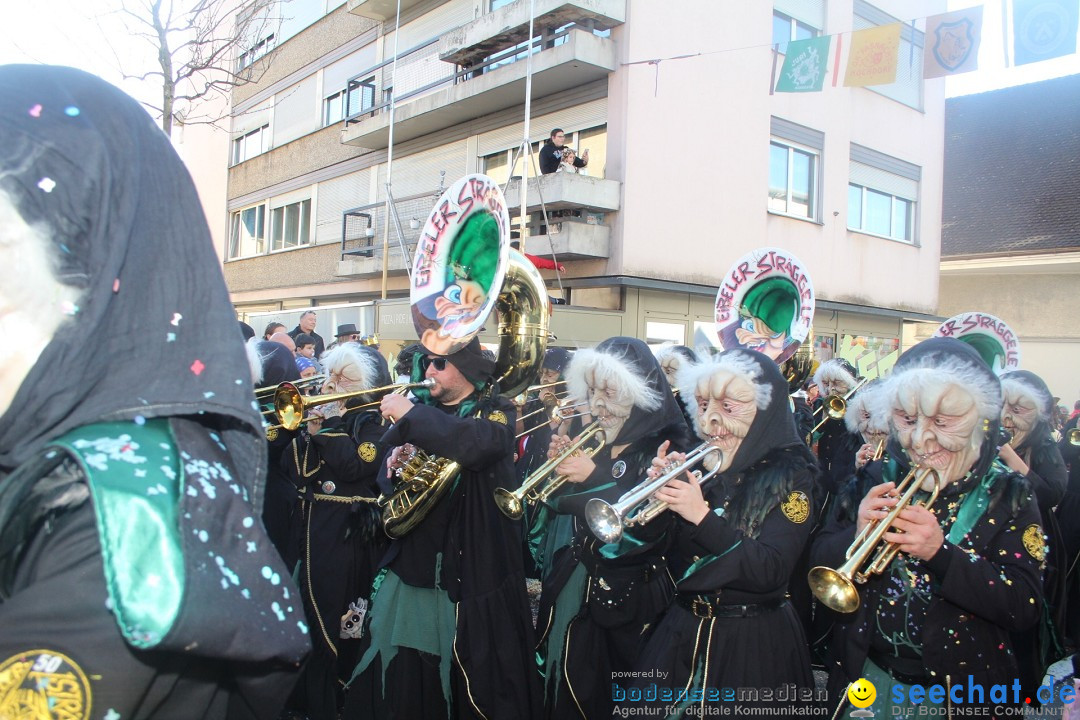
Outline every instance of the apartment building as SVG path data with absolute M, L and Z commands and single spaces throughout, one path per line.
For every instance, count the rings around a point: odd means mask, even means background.
M 271 62 L 261 83 L 235 90 L 228 192 L 229 234 L 223 270 L 240 314 L 285 313 L 313 305 L 357 308 L 337 313 L 393 339 L 414 339 L 407 311 L 407 259 L 438 193 L 464 174 L 481 171 L 505 183 L 510 206 L 521 206 L 526 82 L 532 86 L 529 140 L 535 149 L 555 126 L 565 130 L 568 145 L 591 154 L 586 173 L 537 176 L 531 165 L 517 233 L 527 253 L 559 259 L 566 272 L 542 271 L 552 295 L 566 299 L 555 311 L 552 327 L 560 345 L 583 346 L 619 334 L 695 345 L 715 339 L 713 302 L 722 277 L 739 257 L 758 246 L 780 246 L 802 259 L 816 289 L 815 343 L 822 358 L 842 353 L 873 373 L 886 368 L 916 324 L 935 322 L 940 252 L 944 99 L 943 80 L 922 81 L 923 17 L 945 11 L 945 0 L 777 0 L 771 3 L 720 3 L 710 0 L 400 0 L 400 27 L 397 0 L 291 0 L 287 10 L 310 21 L 301 29 L 255 40 L 240 62 Z M 897 82 L 883 86 L 847 89 L 841 82 L 850 30 L 903 21 Z M 789 40 L 841 34 L 840 57 L 819 93 L 772 93 L 769 89 Z M 396 212 L 387 214 L 388 189 Z

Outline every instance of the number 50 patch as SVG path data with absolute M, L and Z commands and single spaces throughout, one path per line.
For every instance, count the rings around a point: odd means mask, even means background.
M 31 650 L 8 658 L 0 664 L 0 718 L 26 718 L 34 720 L 89 720 L 91 709 L 91 692 L 87 677 L 76 663 L 64 654 L 48 650 Z

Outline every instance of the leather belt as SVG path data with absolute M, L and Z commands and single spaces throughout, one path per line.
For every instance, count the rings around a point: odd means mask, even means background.
M 721 603 L 719 596 L 676 594 L 676 601 L 680 606 L 688 610 L 697 617 L 703 619 L 745 617 L 753 617 L 782 608 L 788 603 L 786 598 L 765 603 L 733 605 Z

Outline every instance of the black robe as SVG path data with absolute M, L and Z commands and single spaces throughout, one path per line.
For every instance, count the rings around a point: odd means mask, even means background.
M 516 488 L 513 460 L 514 405 L 501 397 L 480 402 L 479 415 L 456 416 L 457 407 L 417 404 L 381 438 L 388 447 L 411 443 L 432 455 L 457 461 L 463 468 L 455 484 L 415 529 L 393 543 L 383 565 L 409 587 L 443 589 L 455 606 L 456 624 L 450 699 L 444 699 L 439 679 L 439 658 L 402 646 L 386 668 L 380 653 L 366 669 L 360 681 L 366 689 L 355 699 L 350 696 L 344 717 L 411 718 L 455 717 L 532 718 L 539 712 L 539 684 L 533 657 L 533 630 L 523 567 L 520 521 L 510 520 L 499 511 L 492 496 L 496 487 Z M 367 641 L 383 648 L 394 629 L 372 626 Z

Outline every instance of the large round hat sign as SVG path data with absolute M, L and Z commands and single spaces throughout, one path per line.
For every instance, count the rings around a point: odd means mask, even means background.
M 801 261 L 791 253 L 779 248 L 765 247 L 756 249 L 739 258 L 724 276 L 717 293 L 715 305 L 715 320 L 721 346 L 725 349 L 742 348 L 760 351 L 780 364 L 792 356 L 809 333 L 815 310 L 815 294 L 809 274 Z
M 935 332 L 934 337 L 953 337 L 972 345 L 995 374 L 1000 375 L 1020 368 L 1021 354 L 1017 335 L 1004 321 L 987 313 L 976 311 L 968 311 L 953 316 L 941 324 Z
M 430 352 L 442 355 L 452 354 L 465 346 L 482 328 L 502 286 L 508 263 L 509 247 L 503 238 L 509 238 L 509 216 L 504 196 L 497 182 L 484 175 L 469 175 L 455 182 L 437 201 L 422 230 L 413 260 L 410 298 L 414 324 L 423 346 Z

